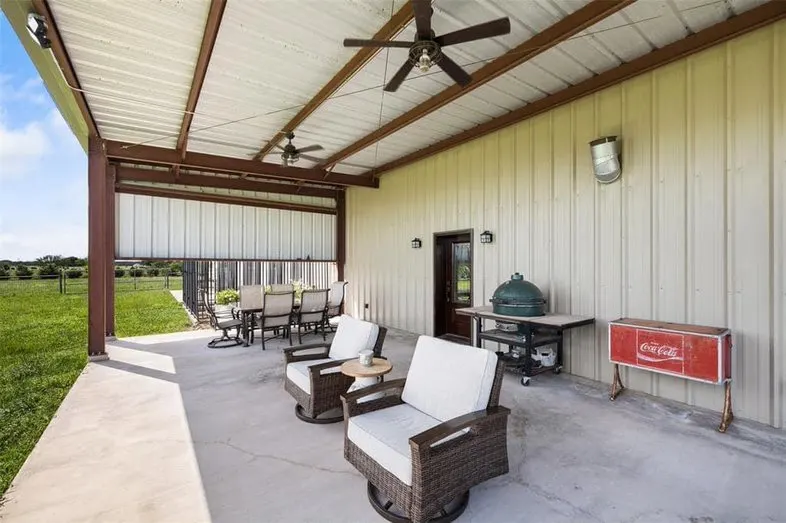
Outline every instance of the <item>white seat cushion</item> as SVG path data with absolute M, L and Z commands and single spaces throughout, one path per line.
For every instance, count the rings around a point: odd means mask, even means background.
M 496 370 L 497 358 L 496 353 L 483 349 L 449 342 L 422 335 L 418 340 L 402 395 L 402 400 L 419 410 L 441 421 L 446 421 L 465 414 L 487 408 Z
M 347 315 L 341 315 L 337 330 L 330 347 L 329 356 L 334 359 L 348 359 L 357 357 L 359 352 L 366 349 L 372 350 L 376 343 L 379 332 L 379 327 L 375 324 L 357 319 Z
M 412 473 L 411 452 L 409 444 L 409 438 L 439 424 L 440 421 L 406 404 L 395 406 L 352 417 L 349 421 L 347 427 L 347 438 L 383 467 L 407 485 L 412 485 Z
M 335 361 L 330 358 L 304 361 L 289 363 L 286 368 L 286 374 L 287 378 L 307 393 L 311 394 L 310 381 L 310 375 L 309 366 L 332 361 Z M 335 372 L 340 372 L 340 365 L 320 371 L 323 374 Z

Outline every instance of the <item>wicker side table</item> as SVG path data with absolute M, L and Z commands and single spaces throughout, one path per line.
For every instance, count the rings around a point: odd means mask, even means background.
M 378 383 L 383 375 L 389 373 L 392 369 L 392 365 L 388 360 L 381 358 L 373 358 L 372 366 L 364 366 L 357 360 L 353 360 L 345 362 L 341 365 L 341 372 L 345 375 L 350 376 L 356 379 L 347 391 L 350 392 Z M 383 393 L 366 396 L 361 401 L 368 401 L 382 397 Z

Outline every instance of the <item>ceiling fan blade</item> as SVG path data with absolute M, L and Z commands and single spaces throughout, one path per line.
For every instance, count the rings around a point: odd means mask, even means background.
M 430 39 L 432 35 L 431 15 L 432 16 L 431 0 L 411 0 L 412 7 L 415 15 L 416 30 L 418 37 L 423 38 Z
M 343 43 L 344 47 L 378 47 L 383 48 L 387 47 L 396 48 L 409 48 L 412 44 L 411 42 L 399 41 L 373 40 L 346 38 Z
M 298 149 L 298 153 L 309 152 L 322 150 L 324 148 L 320 145 L 314 144 L 316 145 L 313 145 L 301 148 Z
M 435 42 L 442 47 L 452 45 L 498 36 L 511 33 L 510 19 L 506 17 L 469 27 L 442 35 L 435 38 Z
M 383 91 L 391 92 L 395 92 L 403 82 L 414 67 L 414 64 L 408 60 L 407 60 L 385 86 Z
M 308 155 L 300 154 L 300 159 L 313 162 L 320 164 L 326 159 L 319 158 L 312 156 Z
M 462 86 L 466 86 L 471 80 L 471 76 L 467 73 L 457 64 L 447 56 L 443 54 L 437 63 L 440 68 L 451 77 L 454 81 Z

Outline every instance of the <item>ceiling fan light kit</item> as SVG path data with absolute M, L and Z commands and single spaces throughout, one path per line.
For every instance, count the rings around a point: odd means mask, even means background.
M 344 39 L 344 47 L 409 48 L 409 57 L 385 86 L 384 91 L 395 92 L 415 66 L 422 73 L 428 72 L 433 65 L 440 67 L 453 81 L 462 86 L 469 84 L 472 78 L 464 69 L 442 52 L 443 47 L 504 35 L 510 33 L 510 20 L 506 17 L 436 36 L 432 28 L 431 20 L 433 13 L 430 0 L 410 0 L 415 15 L 416 33 L 414 42 L 376 40 Z

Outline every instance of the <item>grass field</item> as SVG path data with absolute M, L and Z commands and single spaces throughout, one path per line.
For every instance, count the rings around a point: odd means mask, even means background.
M 86 362 L 87 317 L 87 296 L 83 294 L 59 294 L 55 281 L 55 286 L 5 288 L 0 299 L 0 496 L 4 492 L 30 452 Z M 118 292 L 116 298 L 116 332 L 119 337 L 182 331 L 190 327 L 189 319 L 184 311 L 166 289 L 132 292 Z

